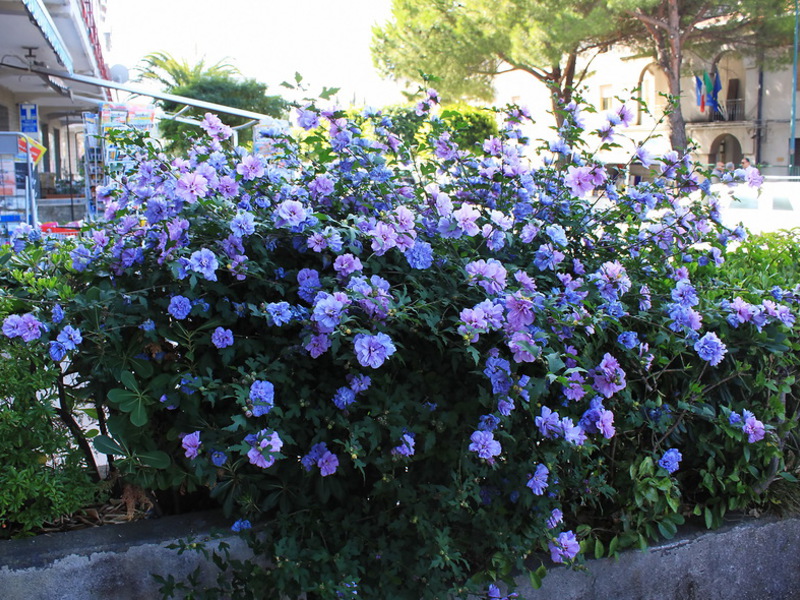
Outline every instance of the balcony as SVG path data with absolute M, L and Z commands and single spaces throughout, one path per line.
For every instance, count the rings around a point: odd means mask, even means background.
M 744 99 L 729 99 L 724 101 L 720 101 L 718 111 L 712 113 L 710 109 L 705 112 L 687 119 L 687 123 L 722 122 L 733 122 L 746 120 Z

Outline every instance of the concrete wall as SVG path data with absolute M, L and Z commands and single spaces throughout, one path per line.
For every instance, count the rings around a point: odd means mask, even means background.
M 645 550 L 624 552 L 617 561 L 609 559 L 587 561 L 588 570 L 575 571 L 560 567 L 553 567 L 539 590 L 533 590 L 525 577 L 519 577 L 519 600 L 800 600 L 800 518 L 779 520 L 751 520 L 713 532 L 695 532 Z M 158 586 L 147 573 L 171 574 L 178 580 L 199 565 L 196 553 L 179 555 L 165 546 L 176 539 L 190 535 L 202 538 L 215 527 L 225 530 L 229 524 L 214 512 L 176 517 L 0 542 L 0 599 L 5 600 L 152 600 L 159 598 Z M 236 537 L 225 537 L 239 557 L 248 551 Z M 212 576 L 214 569 L 206 569 L 206 575 Z

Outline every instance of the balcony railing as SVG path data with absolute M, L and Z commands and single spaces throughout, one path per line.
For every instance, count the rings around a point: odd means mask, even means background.
M 693 123 L 712 122 L 717 122 L 721 121 L 725 122 L 742 121 L 746 119 L 745 112 L 745 106 L 744 99 L 731 99 L 719 102 L 719 109 L 715 112 L 708 110 L 704 113 L 693 117 L 688 121 Z

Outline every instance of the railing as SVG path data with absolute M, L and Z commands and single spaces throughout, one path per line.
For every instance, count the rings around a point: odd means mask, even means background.
M 706 112 L 693 118 L 690 118 L 687 122 L 695 123 L 724 121 L 725 122 L 742 121 L 746 119 L 745 112 L 745 104 L 744 99 L 730 99 L 725 101 L 720 101 L 718 111 L 713 111 L 708 107 Z

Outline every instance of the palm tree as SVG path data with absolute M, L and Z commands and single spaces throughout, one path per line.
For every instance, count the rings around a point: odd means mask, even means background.
M 167 91 L 183 86 L 193 84 L 202 79 L 209 77 L 231 77 L 240 75 L 239 70 L 234 66 L 226 62 L 220 61 L 207 67 L 205 60 L 201 60 L 194 65 L 190 65 L 186 60 L 179 60 L 164 52 L 155 52 L 145 56 L 141 61 L 140 65 L 134 69 L 138 72 L 135 81 L 153 80 L 161 83 Z

